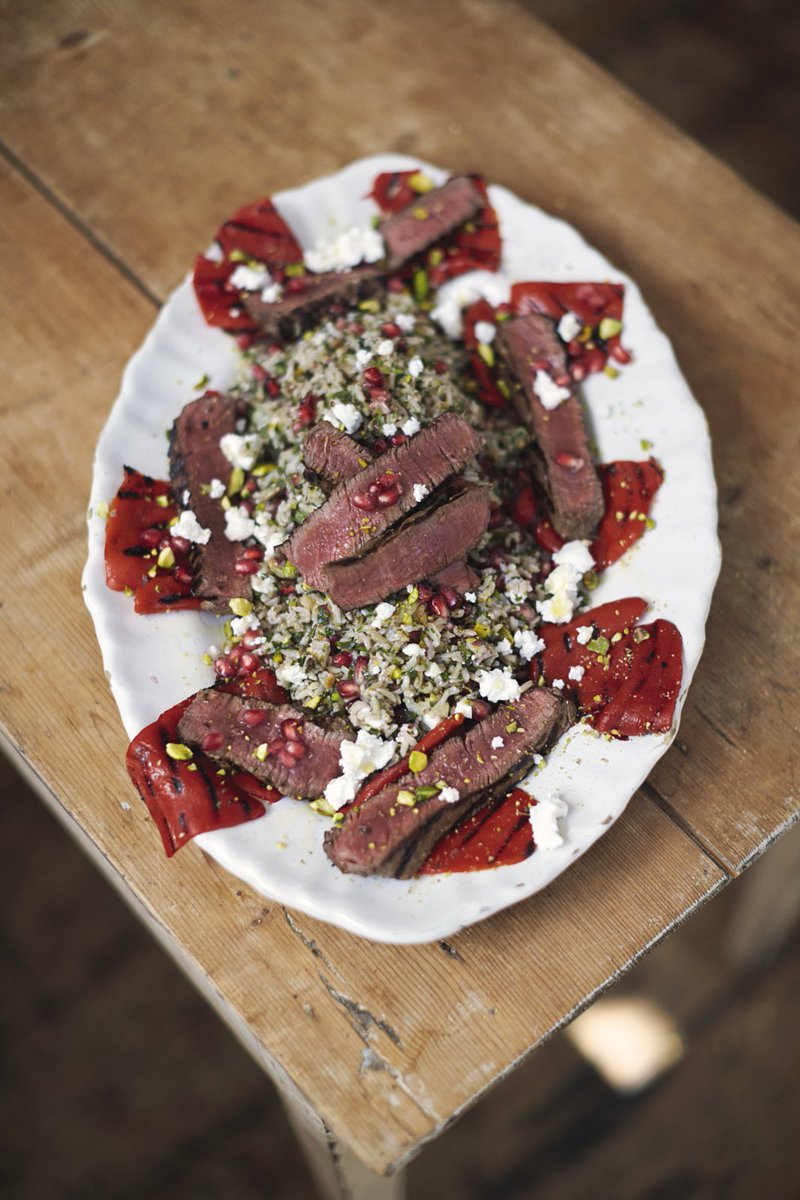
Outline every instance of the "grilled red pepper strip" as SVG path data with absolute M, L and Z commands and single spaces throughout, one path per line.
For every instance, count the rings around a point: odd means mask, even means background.
M 664 479 L 663 470 L 653 457 L 644 462 L 618 461 L 599 467 L 605 502 L 605 512 L 590 548 L 597 570 L 602 570 L 618 560 L 644 533 L 654 497 Z
M 371 777 L 360 790 L 350 806 L 362 804 L 409 772 L 409 756 L 415 751 L 428 753 L 437 747 L 454 734 L 463 723 L 465 718 L 462 714 L 455 714 L 441 722 L 425 735 L 410 752 L 397 763 L 386 768 Z
M 171 567 L 158 567 L 157 550 L 160 541 L 169 536 L 169 522 L 177 513 L 167 482 L 150 478 L 126 466 L 123 481 L 110 507 L 105 534 L 105 559 L 106 581 L 109 589 L 121 591 L 129 588 L 133 592 L 135 612 L 150 613 L 200 608 L 200 601 L 191 594 L 192 569 L 188 551 L 172 547 L 174 562 Z M 157 571 L 151 579 L 148 573 L 154 567 Z
M 420 874 L 473 871 L 522 862 L 532 853 L 534 846 L 529 814 L 532 798 L 526 791 L 515 787 L 498 807 L 485 806 L 471 813 L 437 843 L 420 869 Z

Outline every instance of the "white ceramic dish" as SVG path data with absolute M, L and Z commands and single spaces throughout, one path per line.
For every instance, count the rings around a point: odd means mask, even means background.
M 602 460 L 644 457 L 640 439 L 647 438 L 667 474 L 652 511 L 657 527 L 606 573 L 594 596 L 596 603 L 632 595 L 647 597 L 654 617 L 672 619 L 683 635 L 685 661 L 679 709 L 702 651 L 707 612 L 719 568 L 715 487 L 706 421 L 679 370 L 670 343 L 656 325 L 635 284 L 588 246 L 574 229 L 497 186 L 489 194 L 499 217 L 503 242 L 502 272 L 511 280 L 620 280 L 626 285 L 624 342 L 636 356 L 616 380 L 593 375 L 583 389 Z M 523 864 L 481 872 L 402 881 L 348 876 L 334 868 L 321 849 L 326 822 L 304 804 L 283 799 L 257 821 L 197 837 L 197 844 L 223 866 L 265 896 L 366 937 L 387 942 L 416 943 L 440 939 L 542 889 L 582 853 L 614 822 L 676 734 L 672 733 L 609 743 L 578 727 L 561 740 L 531 788 L 535 795 L 556 790 L 570 807 L 561 825 L 565 843 L 555 850 L 538 850 Z M 96 451 L 89 523 L 89 556 L 84 575 L 85 598 L 94 620 L 109 682 L 126 730 L 131 736 L 170 706 L 213 679 L 200 657 L 214 639 L 220 619 L 194 612 L 136 616 L 128 598 L 105 588 L 103 560 L 104 522 L 91 513 L 116 493 L 123 462 L 158 477 L 167 476 L 166 431 L 204 374 L 221 391 L 233 380 L 237 355 L 229 337 L 205 326 L 187 278 L 167 301 L 146 341 L 130 362 Z M 447 172 L 401 155 L 379 155 L 357 161 L 336 174 L 273 197 L 304 248 L 351 224 L 366 224 L 376 209 L 365 196 L 378 172 L 421 166 L 440 182 Z M 162 853 L 154 830 L 153 854 Z

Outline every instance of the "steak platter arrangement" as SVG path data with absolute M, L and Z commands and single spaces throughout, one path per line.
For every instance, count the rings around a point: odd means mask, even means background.
M 128 747 L 128 769 L 171 854 L 196 835 L 267 816 L 269 806 L 285 796 L 314 808 L 331 871 L 406 879 L 421 873 L 498 869 L 563 842 L 563 808 L 557 797 L 537 793 L 536 774 L 559 738 L 579 721 L 598 737 L 620 739 L 671 730 L 682 676 L 682 635 L 668 620 L 641 623 L 647 606 L 640 596 L 593 606 L 598 578 L 651 529 L 650 507 L 664 476 L 656 460 L 594 462 L 579 385 L 598 371 L 614 379 L 632 357 L 622 343 L 624 288 L 612 283 L 503 282 L 501 230 L 480 176 L 454 176 L 439 187 L 422 169 L 380 174 L 371 188 L 375 218 L 305 250 L 270 199 L 244 207 L 226 222 L 193 271 L 196 298 L 206 322 L 235 338 L 240 360 L 238 379 L 225 395 L 201 386 L 169 431 L 169 480 L 155 480 L 120 462 L 122 480 L 106 523 L 106 581 L 144 616 L 198 607 L 220 616 L 219 633 L 205 656 L 212 682 L 141 731 Z

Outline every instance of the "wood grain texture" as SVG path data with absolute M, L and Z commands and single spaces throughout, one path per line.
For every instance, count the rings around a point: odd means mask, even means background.
M 796 454 L 800 417 L 790 399 L 799 363 L 794 332 L 800 235 L 791 220 L 509 0 L 431 5 L 419 0 L 370 5 L 363 0 L 270 4 L 259 10 L 241 0 L 221 6 L 206 1 L 188 7 L 92 1 L 18 10 L 0 49 L 2 113 L 9 148 L 149 293 L 164 297 L 227 212 L 244 200 L 307 180 L 366 152 L 394 148 L 484 174 L 565 217 L 640 283 L 710 420 L 721 496 L 723 569 L 709 628 L 708 646 L 685 713 L 680 742 L 657 767 L 651 781 L 670 809 L 729 871 L 737 873 L 798 813 L 797 765 L 798 651 L 795 604 L 800 493 Z
M 9 362 L 0 418 L 3 504 L 0 599 L 15 640 L 4 653 L 0 707 L 8 733 L 259 1060 L 284 1084 L 287 1078 L 367 1164 L 381 1171 L 399 1163 L 726 878 L 694 839 L 731 872 L 740 870 L 798 809 L 794 778 L 797 645 L 795 628 L 797 496 L 793 321 L 800 240 L 794 224 L 511 3 L 273 3 L 255 12 L 251 4 L 172 6 L 88 3 L 18 9 L 4 24 L 0 113 L 8 146 L 47 198 L 9 169 L 0 175 L 4 219 L 2 317 Z M 376 947 L 266 903 L 189 848 L 170 864 L 161 858 L 152 824 L 132 798 L 122 766 L 123 735 L 99 669 L 99 655 L 79 595 L 91 453 L 122 367 L 154 316 L 147 294 L 165 295 L 225 213 L 246 199 L 305 180 L 366 152 L 388 147 L 484 173 L 566 217 L 641 283 L 710 418 L 721 487 L 725 564 L 710 627 L 709 645 L 689 700 L 679 741 L 654 772 L 655 800 L 640 795 L 610 835 L 544 894 L 454 939 L 451 949 Z M 452 85 L 479 73 L 481 87 Z M 754 610 L 767 629 L 753 630 Z
M 94 442 L 123 361 L 152 319 L 150 307 L 18 173 L 0 170 L 0 199 L 5 216 L 3 323 L 17 370 L 0 418 L 4 517 L 0 541 L 3 617 L 16 636 L 5 649 L 0 693 L 6 732 L 120 885 L 126 888 L 154 930 L 228 1020 L 235 1032 L 283 1088 L 294 1087 L 367 1165 L 382 1171 L 405 1158 L 726 879 L 723 873 L 649 799 L 638 797 L 625 820 L 546 894 L 454 939 L 451 947 L 378 947 L 265 902 L 190 847 L 169 863 L 162 855 L 152 823 L 133 795 L 123 768 L 124 736 L 107 692 L 78 581 L 84 553 L 84 509 Z

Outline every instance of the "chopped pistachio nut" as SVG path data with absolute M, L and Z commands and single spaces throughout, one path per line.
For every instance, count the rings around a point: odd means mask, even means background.
M 412 210 L 412 215 L 415 220 L 427 220 L 429 216 L 428 210 L 420 206 L 415 206 Z
M 166 495 L 159 495 L 155 497 L 156 504 L 160 507 L 165 508 L 169 506 L 171 502 L 170 497 Z
M 311 809 L 321 815 L 329 817 L 334 816 L 336 810 L 334 810 L 330 804 L 323 796 L 310 802 Z
M 193 386 L 193 390 L 198 391 L 205 389 L 210 381 L 210 376 L 205 372 Z
M 306 273 L 306 268 L 304 263 L 288 264 L 284 269 L 284 273 L 287 277 L 292 278 L 303 277 Z
M 412 773 L 418 773 L 422 771 L 427 767 L 428 761 L 428 755 L 421 751 L 416 750 L 411 752 L 409 759 L 409 768 Z
M 314 710 L 318 707 L 321 701 L 322 697 L 318 695 L 316 695 L 305 701 L 304 702 L 304 707 Z
M 245 471 L 240 467 L 234 467 L 231 472 L 228 483 L 227 492 L 229 496 L 234 496 L 240 492 L 245 482 Z
M 619 334 L 622 329 L 622 324 L 619 320 L 609 317 L 603 317 L 598 328 L 598 333 L 601 339 L 606 340 Z
M 106 519 L 109 514 L 109 505 L 104 501 L 100 501 L 97 505 L 95 511 L 96 516 L 101 519 Z
M 248 600 L 242 597 L 234 597 L 229 602 L 229 607 L 235 616 L 240 617 L 248 616 L 252 613 L 253 609 L 252 603 Z
M 161 549 L 157 558 L 157 563 L 158 567 L 168 569 L 175 566 L 175 558 L 174 553 L 171 547 L 168 546 Z
M 432 179 L 423 172 L 419 171 L 411 175 L 408 180 L 409 185 L 417 194 L 424 194 L 434 189 L 435 185 Z
M 489 367 L 493 367 L 495 363 L 495 356 L 494 351 L 491 345 L 483 343 L 479 343 L 477 346 L 477 351 L 480 357 Z
M 397 797 L 397 803 L 407 807 L 414 807 L 416 802 L 415 794 L 410 791 L 403 789 L 398 792 Z
M 184 744 L 169 742 L 165 747 L 167 755 L 171 758 L 177 761 L 187 761 L 193 759 L 193 752 L 190 747 Z
M 429 293 L 430 288 L 428 276 L 425 270 L 420 268 L 415 271 L 412 278 L 412 287 L 414 296 L 417 301 L 422 301 L 426 299 Z
M 604 655 L 608 652 L 609 646 L 609 642 L 607 638 L 601 635 L 590 640 L 587 644 L 587 650 L 595 654 Z
M 267 743 L 261 743 L 253 751 L 254 756 L 261 762 L 264 763 L 268 755 L 268 747 Z

